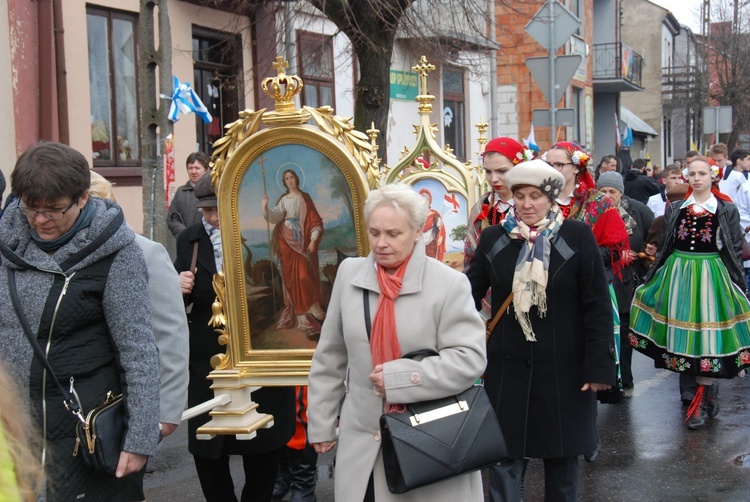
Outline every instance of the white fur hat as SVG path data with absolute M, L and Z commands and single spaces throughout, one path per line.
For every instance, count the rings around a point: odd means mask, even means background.
M 511 190 L 518 186 L 532 186 L 537 187 L 553 201 L 558 197 L 565 184 L 565 180 L 562 173 L 544 161 L 539 159 L 523 162 L 517 165 L 507 174 L 506 179 Z

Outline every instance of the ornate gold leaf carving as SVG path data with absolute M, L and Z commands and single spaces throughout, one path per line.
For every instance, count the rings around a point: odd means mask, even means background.
M 326 106 L 315 108 L 305 106 L 304 110 L 310 113 L 316 125 L 323 131 L 332 136 L 344 144 L 349 152 L 364 170 L 370 188 L 376 188 L 380 175 L 376 152 L 367 135 L 354 129 L 351 117 L 343 117 L 335 115 L 332 107 Z
M 224 136 L 214 143 L 214 150 L 212 164 L 211 178 L 214 186 L 218 186 L 218 182 L 222 174 L 228 159 L 242 141 L 259 130 L 260 121 L 266 109 L 255 111 L 247 109 L 239 113 L 239 119 L 225 126 L 226 131 Z

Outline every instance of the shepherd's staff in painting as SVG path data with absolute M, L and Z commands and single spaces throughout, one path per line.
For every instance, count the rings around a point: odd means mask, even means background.
M 271 255 L 271 248 L 272 246 L 270 228 L 270 224 L 266 216 L 267 235 L 269 248 L 269 256 L 272 265 L 270 270 L 271 272 L 271 278 L 272 294 L 274 314 L 276 313 L 276 301 L 275 280 L 273 268 L 273 259 Z M 266 159 L 262 154 L 258 161 L 261 166 L 262 177 L 263 181 L 264 197 L 268 199 L 264 164 L 267 159 Z M 266 206 L 266 214 L 268 210 Z

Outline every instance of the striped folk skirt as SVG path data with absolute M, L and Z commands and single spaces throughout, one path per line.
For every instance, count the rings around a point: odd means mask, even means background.
M 631 311 L 629 342 L 635 349 L 653 359 L 656 366 L 678 372 L 714 378 L 731 378 L 744 375 L 744 369 L 750 367 L 750 304 L 744 294 L 732 281 L 718 253 L 693 253 L 674 251 L 651 279 L 636 290 Z

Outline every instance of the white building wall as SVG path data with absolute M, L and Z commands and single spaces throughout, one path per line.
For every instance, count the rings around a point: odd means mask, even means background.
M 517 85 L 499 85 L 497 90 L 498 96 L 498 108 L 497 112 L 498 120 L 498 136 L 507 136 L 513 138 L 518 138 L 520 134 L 519 129 L 518 100 L 518 89 Z

